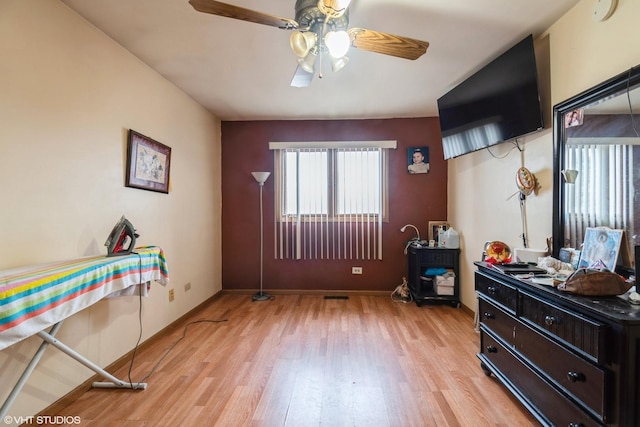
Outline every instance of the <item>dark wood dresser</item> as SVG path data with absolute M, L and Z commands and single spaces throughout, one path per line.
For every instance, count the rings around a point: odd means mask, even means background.
M 475 274 L 475 288 L 479 298 L 478 315 L 480 326 L 480 353 L 481 367 L 487 375 L 494 374 L 543 425 L 572 426 L 640 426 L 640 306 L 630 304 L 625 296 L 611 297 L 584 297 L 563 293 L 550 286 L 539 285 L 504 273 L 484 263 L 478 262 Z

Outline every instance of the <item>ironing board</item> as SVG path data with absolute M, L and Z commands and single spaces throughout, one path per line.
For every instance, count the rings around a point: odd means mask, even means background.
M 94 256 L 67 261 L 16 269 L 0 271 L 0 350 L 12 345 L 33 335 L 37 335 L 43 342 L 28 365 L 14 388 L 0 409 L 0 420 L 2 419 L 37 365 L 48 345 L 52 345 L 110 381 L 93 383 L 93 387 L 145 389 L 146 383 L 132 383 L 118 379 L 58 340 L 55 336 L 65 319 L 107 297 L 138 294 L 147 295 L 151 281 L 156 281 L 164 286 L 168 283 L 168 270 L 164 252 L 158 246 L 138 247 L 132 254 L 114 257 Z

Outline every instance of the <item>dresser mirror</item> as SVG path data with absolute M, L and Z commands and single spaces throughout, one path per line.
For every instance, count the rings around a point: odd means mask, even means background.
M 627 267 L 633 267 L 634 245 L 640 245 L 640 215 L 635 216 L 635 212 L 640 212 L 640 194 L 634 190 L 640 187 L 640 66 L 636 66 L 602 83 L 555 106 L 553 113 L 554 146 L 553 205 L 553 255 L 559 259 L 560 248 L 566 247 L 580 250 L 587 227 L 606 227 L 625 230 L 618 264 Z

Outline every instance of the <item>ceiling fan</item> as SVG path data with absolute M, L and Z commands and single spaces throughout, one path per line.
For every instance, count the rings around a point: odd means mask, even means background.
M 290 86 L 301 87 L 308 86 L 316 73 L 322 78 L 322 57 L 327 56 L 331 62 L 331 67 L 334 72 L 343 68 L 349 60 L 346 54 L 350 46 L 377 53 L 413 60 L 423 55 L 429 46 L 428 42 L 362 28 L 348 28 L 349 15 L 348 7 L 351 0 L 296 0 L 295 9 L 295 20 L 276 16 L 212 0 L 188 0 L 195 9 L 200 12 L 271 26 L 286 30 L 291 30 L 290 43 L 293 52 L 298 58 L 298 65 Z

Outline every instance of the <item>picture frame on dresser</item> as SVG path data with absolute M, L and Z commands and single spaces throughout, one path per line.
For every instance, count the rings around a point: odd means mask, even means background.
M 449 228 L 449 224 L 445 221 L 428 221 L 428 240 L 437 240 L 439 228 L 443 228 L 445 231 Z
M 623 238 L 624 230 L 620 230 L 603 227 L 588 227 L 585 232 L 584 245 L 580 257 L 578 268 L 587 268 L 597 263 L 602 262 L 610 271 L 614 271 L 617 263 Z

